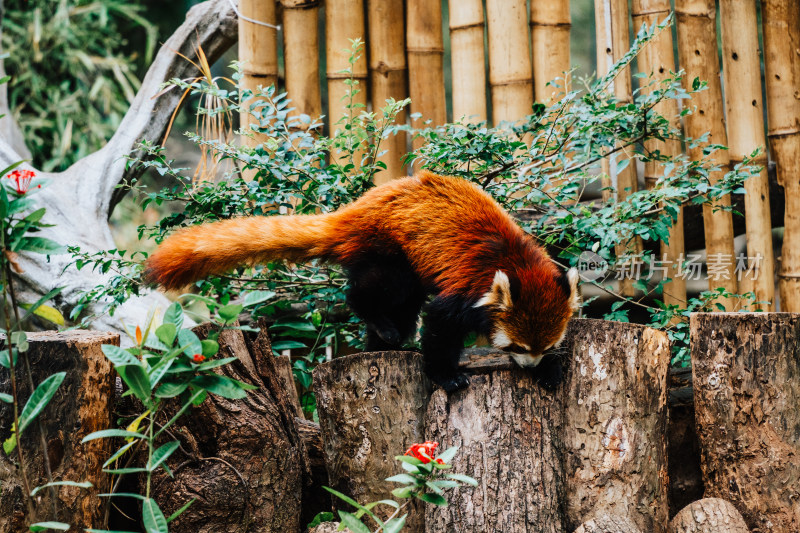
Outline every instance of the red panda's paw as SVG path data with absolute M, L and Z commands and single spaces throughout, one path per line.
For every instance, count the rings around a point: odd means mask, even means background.
M 460 373 L 444 375 L 432 375 L 430 376 L 433 382 L 444 390 L 448 395 L 452 393 L 465 388 L 469 385 L 470 381 L 469 377 L 466 374 Z

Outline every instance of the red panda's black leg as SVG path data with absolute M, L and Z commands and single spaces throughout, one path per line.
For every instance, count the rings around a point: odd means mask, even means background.
M 563 378 L 563 369 L 561 359 L 559 353 L 550 353 L 545 355 L 537 367 L 535 367 L 535 376 L 539 385 L 548 390 L 552 391 L 560 384 Z
M 398 349 L 415 333 L 418 316 L 425 298 L 425 293 L 417 277 L 404 257 L 395 255 L 389 256 L 371 254 L 356 264 L 347 266 L 349 285 L 347 293 L 347 302 L 351 309 L 366 323 L 367 328 L 366 351 L 377 351 Z

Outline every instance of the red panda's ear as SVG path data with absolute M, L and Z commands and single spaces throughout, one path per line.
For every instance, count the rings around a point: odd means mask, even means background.
M 579 306 L 579 294 L 578 287 L 579 275 L 577 269 L 571 267 L 567 272 L 567 278 L 569 282 L 570 289 L 570 293 L 569 302 L 571 307 L 573 311 L 577 310 Z
M 475 307 L 488 306 L 495 306 L 501 309 L 509 309 L 512 305 L 512 301 L 510 281 L 507 275 L 503 272 L 498 270 L 495 274 L 490 290 L 475 304 Z

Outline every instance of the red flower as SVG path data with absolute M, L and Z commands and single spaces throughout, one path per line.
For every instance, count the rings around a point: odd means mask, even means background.
M 412 444 L 410 448 L 405 453 L 405 455 L 414 457 L 421 461 L 424 465 L 434 459 L 435 451 L 439 444 L 433 441 L 427 441 L 421 444 Z M 442 460 L 437 458 L 435 461 L 439 464 L 445 464 Z
M 200 354 L 194 354 L 193 357 L 193 361 L 196 363 L 202 363 L 204 360 L 205 362 L 206 357 Z
M 35 176 L 35 172 L 28 170 L 14 170 L 8 174 L 7 178 L 14 180 L 14 184 L 13 187 L 18 194 L 23 195 L 28 192 L 31 182 Z

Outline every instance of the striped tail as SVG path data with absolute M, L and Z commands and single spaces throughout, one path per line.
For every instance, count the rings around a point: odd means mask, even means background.
M 261 263 L 282 259 L 298 261 L 330 257 L 336 235 L 334 229 L 334 214 L 319 215 L 300 215 L 238 218 L 185 228 L 168 237 L 148 259 L 145 264 L 145 279 L 169 289 L 177 289 L 210 275 L 226 273 L 239 265 Z

